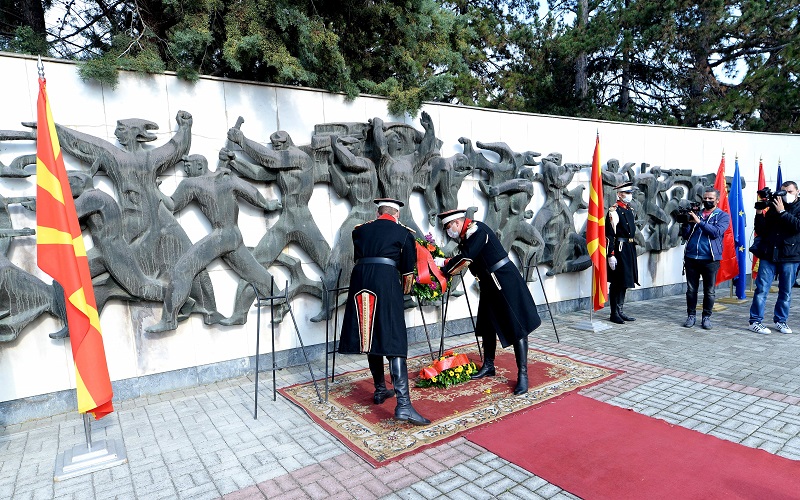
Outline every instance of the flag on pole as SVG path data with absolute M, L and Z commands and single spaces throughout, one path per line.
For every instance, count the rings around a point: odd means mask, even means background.
M 40 65 L 39 88 L 37 112 L 37 265 L 64 288 L 67 317 L 75 368 L 78 409 L 80 413 L 91 413 L 98 419 L 113 411 L 112 400 L 113 395 L 87 257 L 62 155 L 46 92 L 46 82 Z
M 760 158 L 759 165 L 759 170 L 757 188 L 760 191 L 766 187 L 765 177 L 762 162 Z M 755 279 L 757 276 L 759 264 L 759 258 L 753 255 L 751 274 L 752 279 Z M 754 238 L 758 236 L 754 232 Z
M 738 275 L 738 267 L 732 223 L 725 232 L 723 236 L 723 251 L 722 258 L 716 279 L 716 285 L 731 279 Z M 726 179 L 725 178 L 725 158 L 723 154 L 716 177 L 714 188 L 720 193 L 718 205 L 718 208 L 725 211 L 730 215 L 730 209 L 728 200 Z
M 731 217 L 731 223 L 736 250 L 736 254 L 738 269 L 738 273 L 734 280 L 735 281 L 736 295 L 739 300 L 745 299 L 745 290 L 747 255 L 746 218 L 744 210 L 741 181 L 738 162 L 738 157 L 735 162 L 735 171 L 731 186 L 731 190 L 729 200 L 729 205 Z
M 778 163 L 777 174 L 777 185 L 775 191 L 780 191 L 783 183 L 782 179 L 781 164 L 780 159 Z
M 608 296 L 606 253 L 605 218 L 604 210 L 602 177 L 600 165 L 599 136 L 598 132 L 593 157 L 591 175 L 587 229 L 587 249 L 592 261 L 593 268 L 592 301 L 594 310 L 599 310 L 603 308 Z

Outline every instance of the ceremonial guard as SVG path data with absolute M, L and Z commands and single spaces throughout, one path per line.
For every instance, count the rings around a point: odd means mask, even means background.
M 607 241 L 609 295 L 610 309 L 610 321 L 621 325 L 626 321 L 636 321 L 633 317 L 626 315 L 623 311 L 624 302 L 627 288 L 632 288 L 638 284 L 638 272 L 637 257 L 634 239 L 636 231 L 634 212 L 631 207 L 633 188 L 632 182 L 627 182 L 615 187 L 617 194 L 617 202 L 609 208 L 605 225 Z
M 499 336 L 503 349 L 513 344 L 518 372 L 517 384 L 513 392 L 517 395 L 528 392 L 527 359 L 528 335 L 541 324 L 536 306 L 524 280 L 493 231 L 486 224 L 466 218 L 466 210 L 451 210 L 438 215 L 448 235 L 458 241 L 459 254 L 445 262 L 437 260 L 443 264 L 443 271 L 451 275 L 458 274 L 467 266 L 480 283 L 480 294 L 476 325 L 476 334 L 482 337 L 484 349 L 484 362 L 482 368 L 471 378 L 476 379 L 495 375 L 496 340 Z
M 408 341 L 404 316 L 403 294 L 410 292 L 413 284 L 416 253 L 414 231 L 398 223 L 399 212 L 404 203 L 393 199 L 384 198 L 374 200 L 378 207 L 378 218 L 355 227 L 352 233 L 355 265 L 352 273 L 339 346 L 339 353 L 344 354 L 366 353 L 375 385 L 374 402 L 380 404 L 393 395 L 397 396 L 395 419 L 418 425 L 426 425 L 431 422 L 419 414 L 411 405 L 407 366 Z M 385 385 L 383 356 L 388 357 L 391 379 L 395 391 L 388 390 Z

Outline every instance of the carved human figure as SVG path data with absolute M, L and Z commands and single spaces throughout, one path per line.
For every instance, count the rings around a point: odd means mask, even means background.
M 678 210 L 686 201 L 684 198 L 685 191 L 683 187 L 679 186 L 675 186 L 670 193 L 670 198 L 663 210 L 670 216 L 671 220 L 668 230 L 668 248 L 674 248 L 679 245 L 680 233 L 680 223 L 677 222 L 676 218 Z
M 13 229 L 8 209 L 9 204 L 20 203 L 30 207 L 31 197 L 7 198 L 0 195 L 0 342 L 10 342 L 16 339 L 27 326 L 45 312 L 61 320 L 63 327 L 59 330 L 50 334 L 51 338 L 65 338 L 68 334 L 63 290 L 55 281 L 50 286 L 37 277 L 17 266 L 8 259 L 7 252 L 12 238 L 32 235 L 36 233 L 32 228 Z
M 388 133 L 381 118 L 373 118 L 370 122 L 372 126 L 373 152 L 378 157 L 377 168 L 379 184 L 379 189 L 381 196 L 398 200 L 403 203 L 400 213 L 399 222 L 415 231 L 419 236 L 422 232 L 414 220 L 410 208 L 409 200 L 420 170 L 425 163 L 439 154 L 437 147 L 433 122 L 429 114 L 422 111 L 420 122 L 425 131 L 420 143 L 416 145 L 411 153 L 402 154 L 404 147 L 400 135 L 394 132 Z
M 56 127 L 62 150 L 92 165 L 90 173 L 94 175 L 99 169 L 106 172 L 114 187 L 122 214 L 121 229 L 124 242 L 144 273 L 151 278 L 165 278 L 183 253 L 191 247 L 191 241 L 163 201 L 163 193 L 158 189 L 157 176 L 177 163 L 188 151 L 191 145 L 192 115 L 185 111 L 179 111 L 176 116 L 178 130 L 167 143 L 155 148 L 145 149 L 143 143 L 155 140 L 156 136 L 149 131 L 159 128 L 157 124 L 143 119 L 124 119 L 117 122 L 115 135 L 122 148 L 117 147 L 102 139 L 58 125 Z M 212 283 L 207 271 L 202 271 L 192 285 L 192 312 L 201 313 L 206 324 L 217 324 L 223 317 L 217 312 Z M 110 294 L 119 297 L 116 283 L 98 283 L 94 289 L 102 294 L 104 286 L 111 286 L 115 290 Z M 142 297 L 129 296 L 129 300 L 138 300 Z
M 669 215 L 659 205 L 665 192 L 673 186 L 674 180 L 672 171 L 662 172 L 661 167 L 652 167 L 650 171 L 636 175 L 635 184 L 639 189 L 644 203 L 644 210 L 645 220 L 651 231 L 646 246 L 649 251 L 659 252 L 667 248 Z
M 495 187 L 517 178 L 524 167 L 529 166 L 535 166 L 539 164 L 535 158 L 541 155 L 537 152 L 529 151 L 522 153 L 514 152 L 505 142 L 485 143 L 479 141 L 475 142 L 479 148 L 494 152 L 499 155 L 499 161 L 495 162 L 488 159 L 481 153 L 476 152 L 473 148 L 469 139 L 463 137 L 458 139 L 463 145 L 465 155 L 470 159 L 470 163 L 475 169 L 486 173 L 488 177 L 488 182 L 480 181 L 479 185 L 484 192 L 490 191 L 490 187 Z M 493 198 L 483 222 L 496 232 L 501 228 L 510 212 L 510 198 L 501 193 Z
M 191 155 L 184 158 L 184 169 L 188 177 L 181 182 L 171 197 L 174 211 L 180 211 L 194 200 L 213 228 L 210 233 L 192 246 L 175 264 L 164 298 L 164 307 L 160 322 L 145 329 L 152 333 L 174 330 L 177 326 L 178 311 L 188 297 L 194 277 L 216 259 L 221 258 L 244 280 L 255 285 L 262 295 L 268 295 L 273 278 L 245 246 L 237 224 L 239 210 L 237 199 L 242 199 L 268 212 L 280 209 L 282 205 L 276 200 L 267 201 L 253 185 L 232 174 L 228 164 L 214 172 L 209 172 L 207 159 L 201 155 Z M 220 158 L 231 162 L 236 156 L 224 148 L 220 153 Z
M 565 195 L 574 196 L 566 188 L 582 166 L 577 164 L 561 165 L 561 153 L 551 153 L 541 161 L 541 174 L 533 179 L 542 182 L 546 196 L 545 202 L 532 221 L 533 226 L 538 229 L 544 241 L 544 248 L 540 262 L 549 264 L 551 269 L 546 273 L 550 276 L 562 272 L 573 272 L 588 268 L 591 264 L 586 247 L 586 239 L 577 234 L 574 225 L 574 215 L 565 199 Z
M 314 162 L 308 153 L 295 146 L 287 131 L 277 131 L 270 136 L 272 148 L 268 148 L 246 137 L 240 129 L 232 128 L 228 130 L 228 139 L 241 147 L 244 152 L 259 165 L 240 163 L 232 164 L 244 177 L 257 181 L 275 180 L 280 190 L 282 208 L 277 220 L 261 239 L 253 250 L 253 256 L 265 268 L 271 266 L 289 243 L 297 243 L 321 269 L 325 269 L 331 252 L 330 246 L 316 224 L 308 205 L 313 193 L 315 174 Z M 221 323 L 227 325 L 245 324 L 248 310 L 257 297 L 243 278 L 238 284 L 233 315 Z M 288 291 L 291 299 L 298 289 Z
M 95 293 L 98 310 L 102 309 L 109 298 L 125 298 L 136 297 L 152 301 L 162 301 L 164 283 L 145 274 L 124 240 L 122 230 L 124 226 L 122 213 L 116 201 L 108 194 L 94 187 L 92 178 L 88 173 L 77 171 L 70 171 L 68 175 L 70 187 L 74 200 L 78 219 L 89 231 L 94 246 L 86 251 L 92 280 L 105 273 L 110 274 L 111 280 L 101 278 L 96 282 L 104 284 Z
M 419 187 L 423 190 L 424 199 L 428 209 L 428 221 L 431 226 L 435 226 L 437 221 L 437 214 L 446 211 L 458 208 L 458 192 L 466 176 L 472 172 L 469 159 L 465 154 L 457 153 L 456 155 L 446 158 L 440 156 L 431 158 L 428 162 L 430 169 L 430 174 L 427 184 Z
M 15 178 L 19 178 L 28 177 L 36 173 L 36 154 L 30 154 L 28 155 L 22 155 L 14 158 L 10 164 L 6 165 L 0 162 L 0 177 Z
M 350 235 L 355 227 L 373 219 L 375 211 L 373 200 L 377 197 L 378 181 L 375 165 L 370 159 L 363 157 L 363 142 L 355 137 L 338 137 L 333 134 L 330 138 L 336 160 L 329 170 L 332 187 L 339 196 L 348 200 L 351 205 L 350 211 L 340 227 L 338 239 L 332 250 L 330 258 L 324 274 L 323 281 L 326 291 L 336 288 L 338 278 L 340 286 L 348 285 L 354 266 L 354 250 L 353 241 Z M 316 322 L 328 319 L 333 310 L 339 305 L 337 297 L 323 297 L 322 310 L 310 320 Z

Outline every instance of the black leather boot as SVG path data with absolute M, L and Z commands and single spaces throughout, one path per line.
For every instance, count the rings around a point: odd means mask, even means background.
M 528 390 L 527 358 L 528 348 L 528 340 L 526 336 L 524 338 L 516 340 L 513 345 L 518 372 L 518 381 L 513 393 L 517 395 L 525 394 Z
M 375 404 L 382 404 L 387 398 L 391 398 L 395 395 L 394 391 L 386 388 L 385 381 L 383 360 L 383 356 L 373 355 L 369 354 L 368 357 L 369 367 L 373 378 L 375 389 L 373 400 Z
M 618 314 L 621 319 L 627 322 L 631 322 L 637 320 L 633 317 L 628 315 L 623 312 L 625 297 L 625 296 L 624 292 L 620 298 L 618 306 Z
M 397 398 L 397 405 L 395 411 L 395 418 L 400 421 L 407 422 L 418 426 L 431 424 L 429 420 L 419 414 L 411 405 L 406 358 L 400 357 L 389 357 L 389 364 L 392 380 Z
M 624 324 L 624 320 L 620 315 L 620 305 L 624 300 L 624 298 L 620 297 L 620 287 L 614 283 L 610 283 L 609 291 L 610 321 L 617 324 Z
M 482 366 L 475 374 L 471 375 L 471 379 L 479 379 L 488 376 L 495 376 L 496 372 L 494 362 L 496 351 L 496 344 L 497 340 L 495 334 L 492 334 L 491 337 L 487 336 L 483 337 L 484 360 Z

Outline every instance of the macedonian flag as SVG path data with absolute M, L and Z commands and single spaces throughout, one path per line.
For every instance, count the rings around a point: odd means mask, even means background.
M 112 400 L 113 393 L 105 355 L 98 313 L 89 270 L 88 261 L 61 151 L 47 97 L 45 79 L 40 75 L 37 111 L 37 265 L 64 288 L 70 339 L 75 366 L 78 409 L 80 413 L 91 413 L 98 419 L 113 411 Z
M 592 300 L 594 310 L 599 310 L 603 308 L 607 298 L 606 238 L 605 233 L 605 220 L 602 177 L 600 162 L 599 134 L 597 134 L 592 164 L 590 193 L 587 228 L 587 249 L 592 261 L 593 269 Z

